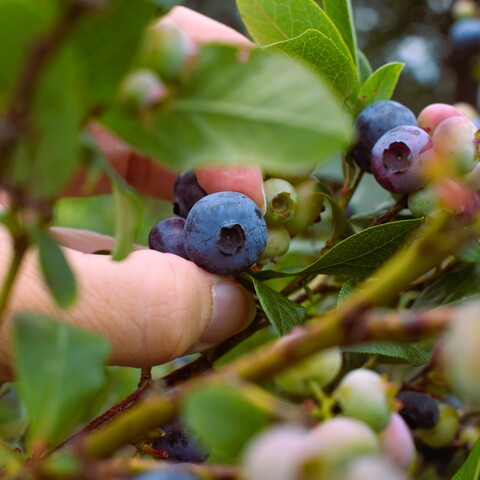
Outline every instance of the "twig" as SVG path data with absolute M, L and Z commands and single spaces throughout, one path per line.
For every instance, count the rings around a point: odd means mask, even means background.
M 374 226 L 386 223 L 392 219 L 402 210 L 406 208 L 406 204 L 407 196 L 403 195 L 392 207 L 390 207 L 387 211 L 381 215 L 373 219 L 370 226 Z

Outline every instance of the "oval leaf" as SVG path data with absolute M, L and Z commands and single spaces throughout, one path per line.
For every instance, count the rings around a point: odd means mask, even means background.
M 52 237 L 45 231 L 39 228 L 35 227 L 31 229 L 31 233 L 38 248 L 39 259 L 45 281 L 53 296 L 58 305 L 65 308 L 73 304 L 76 298 L 76 282 L 72 271 L 69 266 L 62 250 Z
M 314 165 L 347 145 L 351 135 L 351 121 L 342 111 L 342 106 L 321 79 L 307 68 L 284 55 L 254 51 L 248 61 L 240 60 L 236 48 L 211 45 L 202 50 L 197 68 L 179 89 L 175 97 L 154 113 L 151 122 L 142 122 L 119 110 L 112 110 L 103 117 L 104 124 L 138 149 L 177 168 L 189 168 L 203 163 L 248 164 L 296 169 L 301 165 Z
M 28 436 L 29 444 L 37 439 L 53 446 L 64 438 L 89 407 L 89 403 L 105 382 L 104 365 L 109 355 L 109 347 L 107 341 L 95 335 L 85 332 L 65 323 L 35 313 L 22 313 L 15 317 L 13 325 L 13 356 L 19 394 L 27 409 L 30 421 Z

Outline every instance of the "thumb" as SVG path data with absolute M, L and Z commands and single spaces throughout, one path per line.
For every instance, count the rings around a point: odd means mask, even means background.
M 20 310 L 32 310 L 56 317 L 61 320 L 102 335 L 110 341 L 112 349 L 110 364 L 137 367 L 147 367 L 163 363 L 186 353 L 206 349 L 224 340 L 246 327 L 252 320 L 255 314 L 255 305 L 252 297 L 240 286 L 227 278 L 215 276 L 197 267 L 194 263 L 173 255 L 147 250 L 134 251 L 123 262 L 114 262 L 108 256 L 88 254 L 64 248 L 65 253 L 77 279 L 78 289 L 78 300 L 71 309 L 63 310 L 54 304 L 44 284 L 37 260 L 36 251 L 28 252 L 16 281 L 8 307 L 0 329 L 0 339 L 11 339 L 11 318 Z M 2 341 L 0 345 L 0 375 L 8 379 L 11 375 L 11 362 L 10 341 Z M 0 234 L 0 265 L 7 265 L 5 249 L 9 245 Z M 0 266 L 0 284 L 5 273 Z

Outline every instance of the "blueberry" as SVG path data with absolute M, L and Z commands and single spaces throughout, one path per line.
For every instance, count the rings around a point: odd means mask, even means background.
M 186 170 L 179 175 L 175 181 L 173 195 L 174 204 L 173 209 L 175 214 L 180 216 L 186 218 L 189 212 L 195 203 L 202 198 L 207 195 L 205 191 L 198 183 L 197 178 L 193 170 Z
M 142 113 L 159 104 L 166 97 L 166 87 L 162 80 L 153 71 L 146 69 L 138 69 L 129 73 L 123 80 L 120 86 L 118 97 L 118 102 L 120 106 L 129 112 L 134 113 Z
M 401 401 L 403 406 L 399 412 L 400 415 L 411 429 L 428 429 L 432 428 L 437 424 L 439 417 L 439 410 L 437 401 L 430 396 L 420 392 L 405 390 L 398 394 L 397 399 Z
M 400 103 L 390 100 L 383 100 L 372 103 L 364 109 L 356 119 L 355 126 L 358 136 L 358 140 L 351 150 L 351 156 L 360 167 L 367 172 L 371 172 L 370 159 L 372 148 L 379 138 L 388 131 L 396 127 L 403 125 L 408 125 L 417 126 L 417 122 L 415 116 L 412 111 Z
M 429 155 L 433 153 L 433 142 L 429 135 L 419 127 L 411 126 L 401 126 L 388 131 L 377 141 L 372 150 L 371 163 L 372 172 L 380 185 L 387 190 L 396 193 L 411 193 L 423 187 L 426 182 L 423 171 L 424 165 Z
M 252 200 L 244 195 L 236 192 L 218 192 L 204 197 L 193 206 L 187 218 L 184 233 L 184 244 L 185 250 L 190 259 L 209 272 L 227 275 L 237 274 L 257 261 L 265 249 L 267 241 L 267 230 L 266 223 L 260 210 Z
M 418 126 L 427 132 L 432 137 L 438 125 L 449 117 L 463 117 L 463 113 L 456 107 L 448 104 L 440 103 L 435 103 L 427 106 L 422 110 L 418 116 Z
M 178 471 L 176 470 L 160 469 L 162 470 L 151 470 L 133 478 L 133 480 L 199 480 L 201 478 L 191 473 Z
M 150 231 L 148 239 L 148 244 L 150 249 L 165 253 L 172 253 L 188 260 L 189 259 L 185 251 L 183 244 L 183 235 L 185 223 L 185 219 L 178 217 L 171 217 L 160 221 Z
M 480 18 L 462 18 L 455 21 L 450 30 L 449 36 L 454 47 L 459 50 L 466 53 L 478 53 L 480 46 Z
M 433 448 L 440 448 L 449 445 L 455 438 L 458 430 L 459 422 L 459 417 L 457 411 L 453 406 L 443 403 L 439 405 L 439 418 L 435 426 L 429 429 L 422 429 L 418 431 L 419 438 L 427 445 Z
M 177 462 L 202 463 L 206 461 L 210 455 L 210 451 L 206 445 L 194 434 L 188 430 L 180 420 L 175 420 L 162 427 L 163 435 L 156 438 L 151 442 L 151 446 L 157 450 L 162 451 L 166 460 Z
M 293 185 L 285 180 L 278 178 L 270 178 L 264 182 L 264 186 L 267 204 L 267 210 L 265 216 L 265 220 L 269 226 L 276 226 L 281 225 L 289 221 L 294 217 L 297 206 L 298 199 L 298 195 Z

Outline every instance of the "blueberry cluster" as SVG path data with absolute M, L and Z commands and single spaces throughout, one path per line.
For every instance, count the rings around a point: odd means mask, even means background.
M 193 171 L 188 171 L 178 176 L 174 188 L 174 212 L 180 216 L 167 218 L 157 223 L 150 232 L 148 242 L 150 249 L 165 253 L 172 253 L 192 261 L 209 272 L 225 275 L 235 275 L 256 262 L 265 250 L 267 243 L 267 229 L 265 220 L 260 210 L 252 200 L 238 192 L 220 192 L 208 195 L 199 185 Z
M 480 189 L 479 174 L 475 172 L 480 158 L 480 136 L 473 118 L 469 118 L 461 106 L 457 107 L 446 104 L 438 103 L 425 107 L 416 118 L 408 108 L 395 101 L 386 100 L 376 102 L 366 107 L 356 119 L 355 126 L 358 136 L 358 141 L 351 150 L 351 156 L 362 169 L 372 174 L 381 186 L 387 190 L 397 194 L 409 194 L 409 207 L 415 216 L 427 215 L 439 206 L 440 200 L 432 185 L 438 178 L 454 180 L 458 179 L 473 191 Z M 461 204 L 460 209 L 465 207 L 464 203 L 456 202 Z

